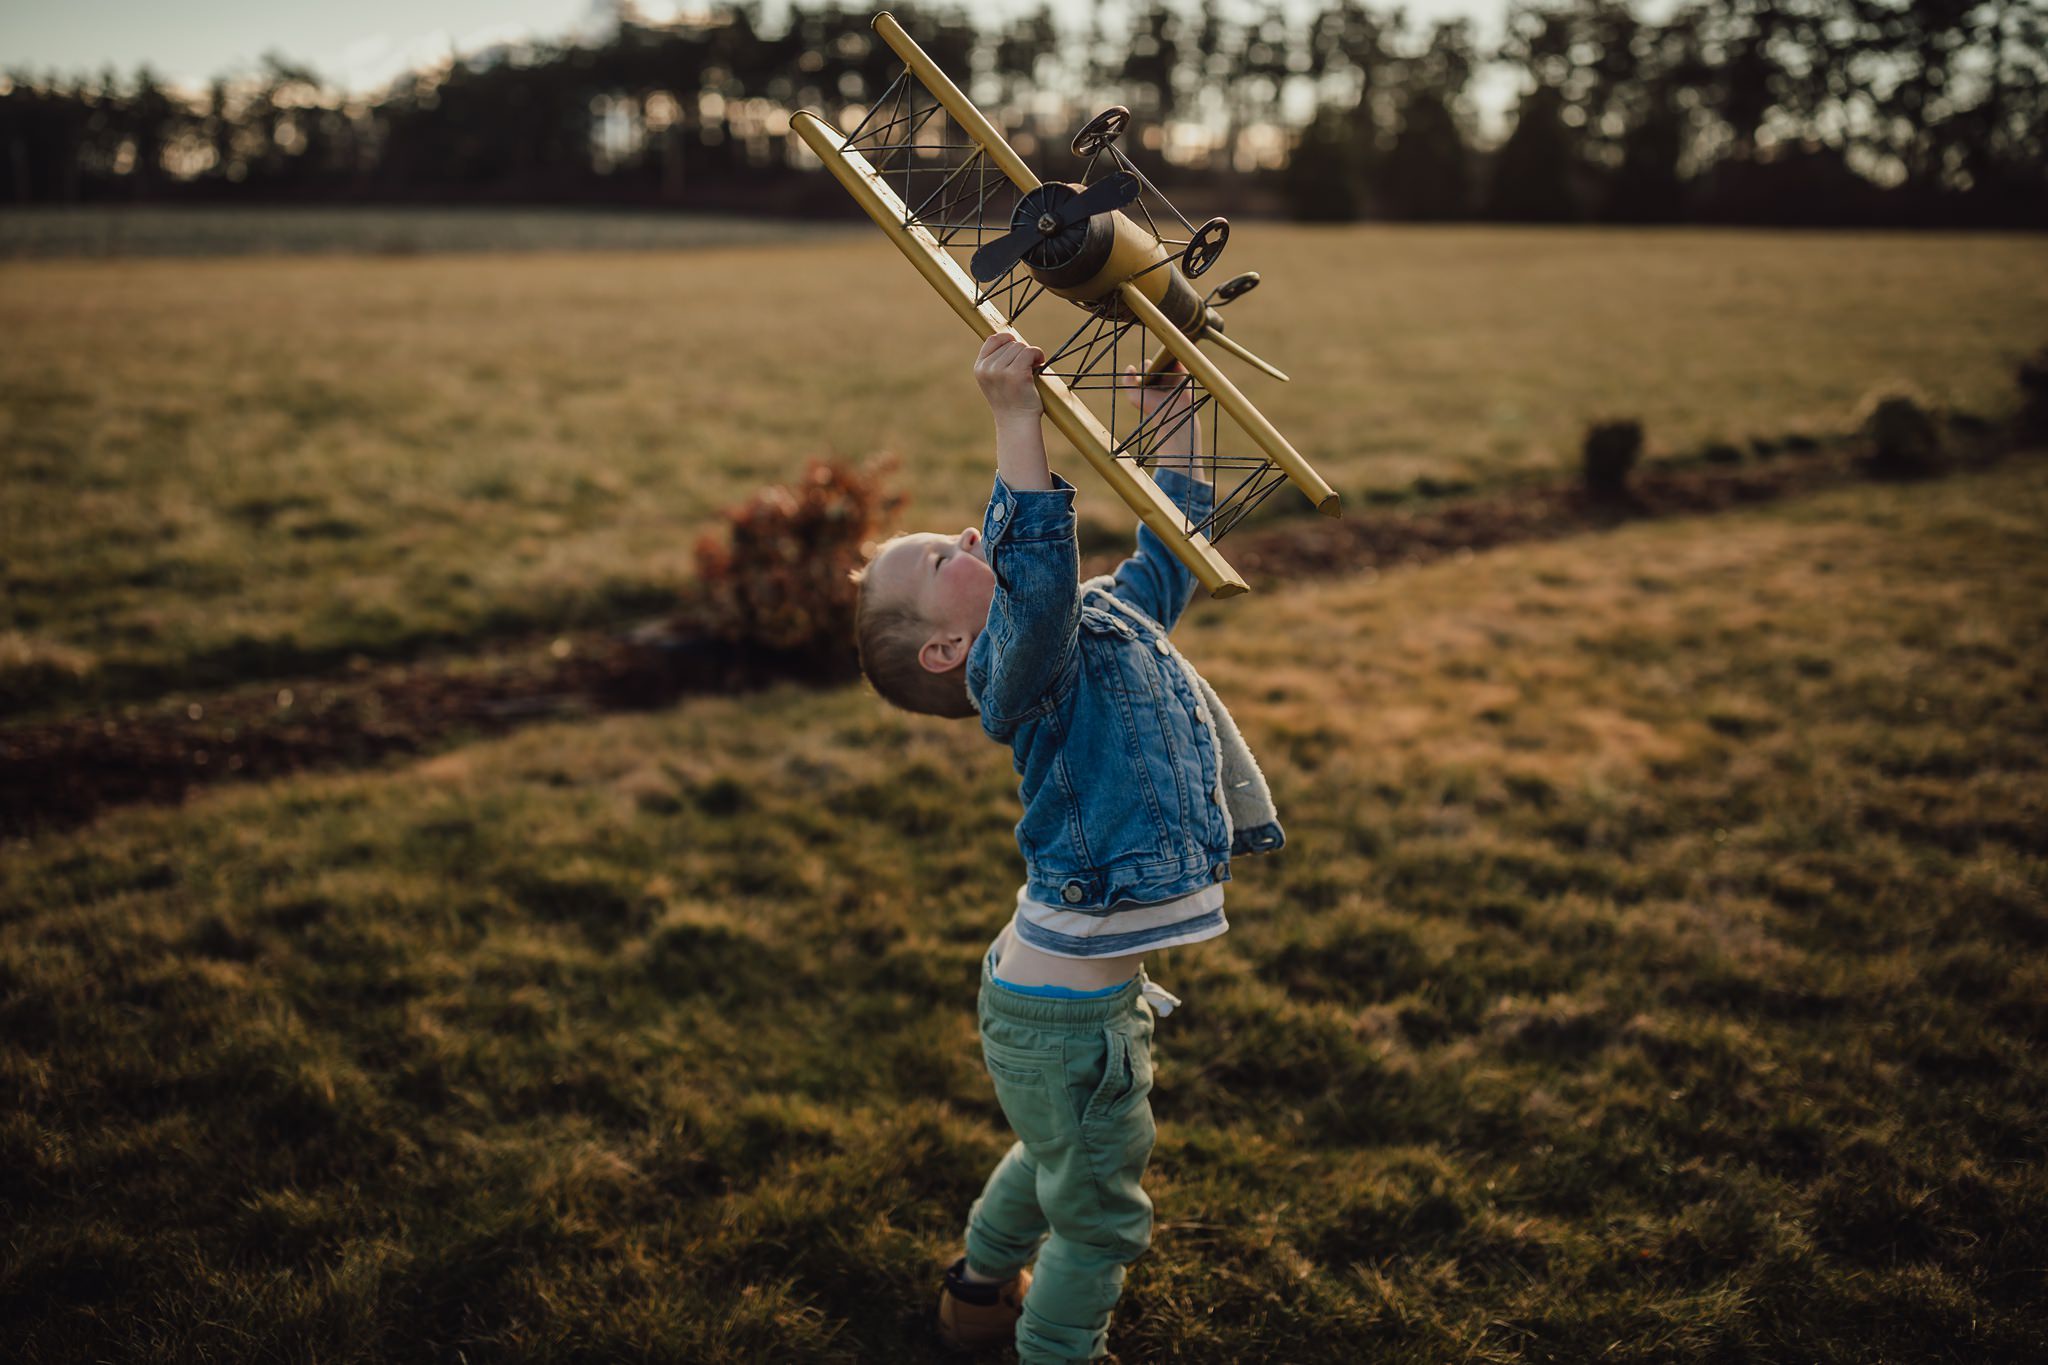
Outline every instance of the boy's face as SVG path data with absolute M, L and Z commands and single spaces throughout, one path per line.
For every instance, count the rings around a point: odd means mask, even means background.
M 876 558 L 867 571 L 867 581 L 889 601 L 915 609 L 927 625 L 931 636 L 919 651 L 920 664 L 932 672 L 946 672 L 959 665 L 985 625 L 995 585 L 993 573 L 982 554 L 980 529 L 970 526 L 951 538 L 937 533 L 910 533 L 897 538 Z

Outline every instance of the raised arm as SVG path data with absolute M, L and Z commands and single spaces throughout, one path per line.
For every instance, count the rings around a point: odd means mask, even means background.
M 1143 381 L 1133 366 L 1125 369 L 1123 395 L 1140 409 L 1143 419 L 1166 433 L 1157 450 L 1151 472 L 1161 490 L 1195 523 L 1208 516 L 1213 507 L 1213 489 L 1201 461 L 1201 438 L 1199 416 L 1191 413 L 1189 392 L 1175 387 L 1183 376 L 1178 366 L 1150 384 Z M 1135 552 L 1116 569 L 1114 595 L 1132 604 L 1170 630 L 1191 600 L 1199 581 L 1151 530 L 1140 522 Z
M 976 357 L 974 372 L 996 426 L 997 474 L 983 529 L 983 549 L 996 581 L 980 649 L 986 652 L 985 676 L 969 668 L 985 730 L 999 735 L 1046 703 L 1071 663 L 1078 625 L 1078 557 L 1073 486 L 1049 470 L 1042 432 L 1042 411 L 1034 376 L 1045 355 L 1007 330 L 991 334 Z
M 1015 492 L 1045 491 L 1053 488 L 1042 432 L 1043 408 L 1035 386 L 1036 369 L 1046 359 L 1040 349 L 1022 342 L 1016 332 L 1006 329 L 991 334 L 982 344 L 974 365 L 974 375 L 995 420 L 998 476 Z

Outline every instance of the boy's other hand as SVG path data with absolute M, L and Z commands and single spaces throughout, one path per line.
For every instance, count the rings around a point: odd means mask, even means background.
M 1193 386 L 1181 387 L 1187 373 L 1176 359 L 1166 369 L 1142 375 L 1136 365 L 1125 365 L 1118 390 L 1148 418 L 1163 408 L 1175 416 L 1193 401 Z
M 999 419 L 1007 415 L 1035 416 L 1042 413 L 1042 404 L 1035 386 L 1036 372 L 1046 359 L 1043 351 L 1023 341 L 1015 331 L 1007 328 L 992 333 L 981 345 L 974 364 L 975 378 L 990 408 Z
M 1126 400 L 1138 407 L 1151 431 L 1151 467 L 1173 469 L 1206 484 L 1212 482 L 1214 473 L 1201 467 L 1201 423 L 1192 413 L 1197 391 L 1176 359 L 1162 368 L 1142 372 L 1137 365 L 1126 366 L 1119 377 L 1119 390 Z

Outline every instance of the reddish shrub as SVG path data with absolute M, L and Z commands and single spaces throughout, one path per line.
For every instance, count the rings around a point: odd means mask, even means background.
M 905 497 L 886 486 L 895 461 L 884 459 L 858 470 L 836 461 L 812 461 L 795 486 L 770 486 L 742 505 L 726 510 L 724 531 L 707 531 L 694 547 L 699 588 L 692 623 L 723 639 L 785 651 L 831 654 L 852 650 L 852 621 L 857 589 L 848 574 L 863 562 L 862 548 L 900 509 Z

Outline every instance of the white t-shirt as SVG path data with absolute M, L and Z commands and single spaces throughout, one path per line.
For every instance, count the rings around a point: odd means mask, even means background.
M 1171 901 L 1120 909 L 1111 914 L 1085 913 L 1037 901 L 1020 885 L 1013 930 L 1017 939 L 1032 949 L 1050 956 L 1084 959 L 1139 957 L 1151 950 L 1199 942 L 1225 933 L 1229 927 L 1223 913 L 1223 884 L 1217 881 Z

